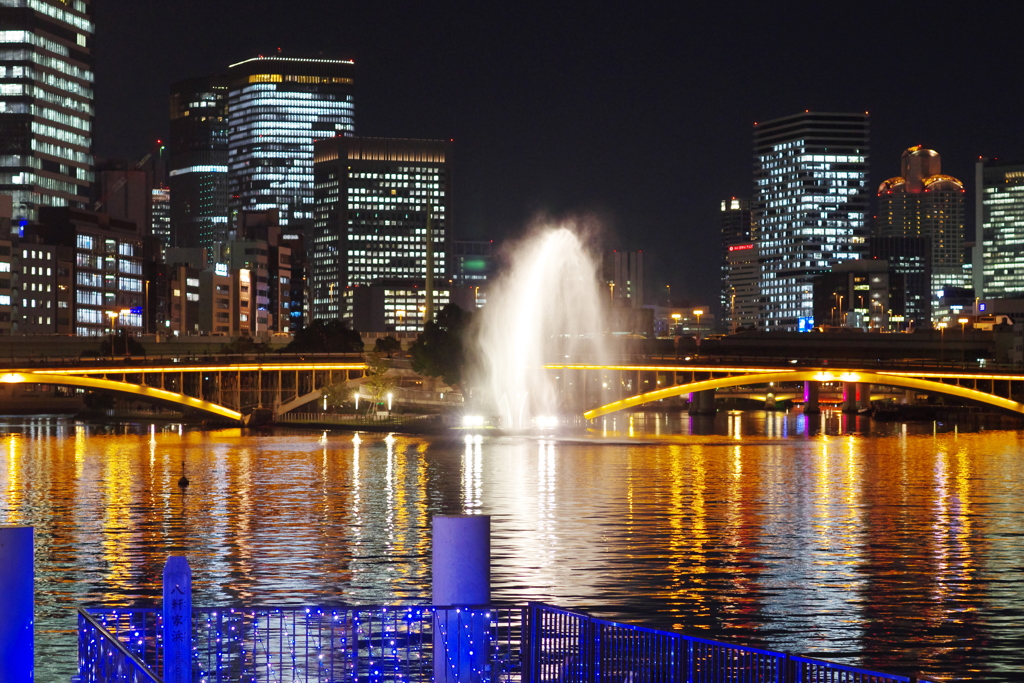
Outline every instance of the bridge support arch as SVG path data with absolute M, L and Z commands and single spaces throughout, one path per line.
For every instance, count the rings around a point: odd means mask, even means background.
M 0 376 L 0 382 L 10 384 L 24 383 L 69 386 L 103 390 L 177 404 L 218 418 L 241 422 L 242 413 L 214 403 L 170 391 L 142 385 L 76 375 L 50 374 L 27 372 L 10 372 Z
M 870 404 L 869 392 L 871 385 L 899 387 L 923 393 L 947 395 L 974 401 L 1024 415 L 1024 403 L 967 387 L 913 376 L 909 373 L 881 371 L 873 372 L 854 370 L 828 370 L 814 369 L 782 372 L 751 373 L 698 381 L 671 386 L 612 402 L 585 412 L 583 417 L 590 419 L 651 402 L 685 394 L 729 387 L 775 383 L 810 382 L 843 382 L 846 395 L 856 407 L 858 384 L 862 387 L 861 393 Z

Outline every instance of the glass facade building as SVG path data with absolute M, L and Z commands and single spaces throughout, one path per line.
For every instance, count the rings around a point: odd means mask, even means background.
M 212 263 L 216 245 L 228 239 L 228 121 L 227 116 L 228 80 L 225 75 L 182 80 L 172 85 L 170 96 L 170 151 L 168 177 L 170 192 L 170 235 L 167 246 L 189 248 L 204 247 Z
M 813 323 L 813 278 L 830 270 L 835 263 L 861 257 L 867 235 L 869 124 L 868 114 L 804 112 L 756 125 L 754 133 L 754 181 L 753 221 L 757 228 L 756 243 L 761 269 L 761 297 L 760 328 L 767 330 L 797 330 Z
M 981 233 L 983 293 L 975 292 L 985 298 L 1009 298 L 1024 295 L 1024 162 L 1019 161 L 1013 162 L 983 159 L 977 162 L 978 194 L 976 208 Z
M 92 129 L 93 109 L 93 10 L 90 0 L 0 0 L 0 193 L 13 195 L 13 218 L 36 221 L 41 206 L 78 207 L 87 203 L 93 181 Z
M 228 166 L 229 212 L 232 217 L 242 210 L 278 210 L 280 225 L 296 227 L 311 225 L 313 217 L 313 142 L 318 139 L 354 135 L 354 62 L 341 60 L 258 57 L 230 66 Z
M 445 141 L 338 137 L 317 142 L 315 164 L 316 192 L 316 214 L 309 253 L 311 319 L 335 319 L 352 317 L 351 289 L 383 280 L 426 280 L 429 250 L 435 284 L 440 286 L 448 274 L 451 228 L 450 218 L 451 144 Z M 423 327 L 419 314 L 402 308 L 401 322 L 395 331 L 415 331 Z M 384 309 L 397 312 L 401 304 L 387 301 Z M 428 215 L 431 235 L 428 243 Z

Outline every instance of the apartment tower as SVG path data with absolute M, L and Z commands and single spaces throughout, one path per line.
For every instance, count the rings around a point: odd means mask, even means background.
M 901 175 L 882 182 L 878 190 L 879 209 L 875 229 L 880 237 L 922 237 L 928 240 L 931 260 L 931 316 L 933 322 L 938 322 L 941 315 L 940 301 L 947 289 L 971 287 L 971 274 L 964 261 L 964 201 L 965 191 L 962 182 L 951 176 L 941 174 L 941 156 L 936 152 L 917 145 L 904 151 L 901 158 Z

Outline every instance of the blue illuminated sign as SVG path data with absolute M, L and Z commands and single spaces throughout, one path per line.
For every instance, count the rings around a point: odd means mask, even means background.
M 980 302 L 978 308 L 979 312 L 983 312 L 987 310 L 987 303 L 983 302 Z
M 814 328 L 814 321 L 813 317 L 798 317 L 798 332 L 811 332 Z
M 143 313 L 143 307 L 139 306 L 141 307 L 134 307 L 130 308 L 130 310 L 131 314 L 136 315 L 142 315 Z

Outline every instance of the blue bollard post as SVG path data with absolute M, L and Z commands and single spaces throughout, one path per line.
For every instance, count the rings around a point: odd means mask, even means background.
M 490 517 L 485 515 L 433 516 L 432 601 L 435 606 L 487 606 L 490 601 Z M 483 678 L 490 645 L 487 641 L 488 619 L 482 614 L 472 615 L 454 610 L 438 610 L 434 624 L 434 682 L 439 683 L 475 683 Z
M 192 679 L 191 653 L 192 647 L 192 604 L 191 571 L 186 556 L 169 556 L 164 568 L 163 579 L 163 635 L 164 657 L 164 682 L 169 683 L 191 683 Z
M 31 683 L 34 679 L 34 581 L 33 526 L 0 526 L 0 602 L 0 681 L 15 683 Z

